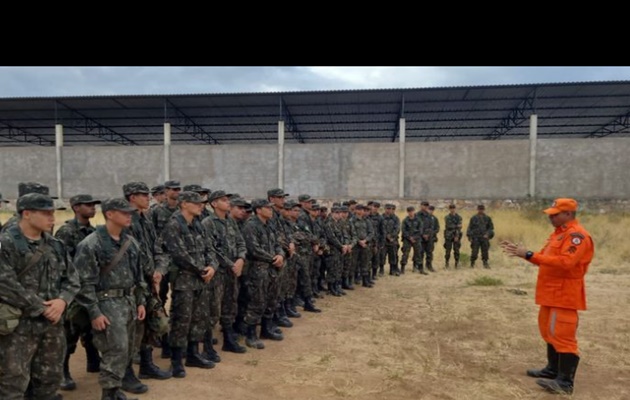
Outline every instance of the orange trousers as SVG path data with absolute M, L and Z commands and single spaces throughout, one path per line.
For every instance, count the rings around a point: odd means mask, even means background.
M 540 332 L 542 337 L 547 343 L 552 344 L 555 349 L 558 353 L 571 353 L 579 355 L 576 335 L 579 320 L 577 310 L 572 309 L 560 308 L 545 306 L 541 306 L 538 320 Z

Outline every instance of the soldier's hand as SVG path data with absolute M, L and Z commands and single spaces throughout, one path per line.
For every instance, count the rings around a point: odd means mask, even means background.
M 215 273 L 215 270 L 209 266 L 208 266 L 203 270 L 204 272 L 201 276 L 204 282 L 206 283 L 210 282 L 213 277 Z
M 66 302 L 61 299 L 52 299 L 54 300 L 44 301 L 43 304 L 46 308 L 42 315 L 54 324 L 55 324 L 60 320 L 63 313 L 66 307 Z
M 292 241 L 290 244 L 289 242 L 289 250 L 291 254 L 294 254 L 296 247 L 295 249 L 295 245 Z
M 106 316 L 102 315 L 91 321 L 92 328 L 97 331 L 102 331 L 104 330 L 111 324 L 109 320 Z
M 429 235 L 422 235 L 422 236 L 424 240 L 428 240 L 429 239 Z
M 146 315 L 146 310 L 144 305 L 140 305 L 137 308 L 138 321 L 142 321 L 145 319 Z
M 233 265 L 232 270 L 235 275 L 235 276 L 239 277 L 241 276 L 244 265 L 244 260 L 242 259 L 236 259 L 238 260 L 234 262 L 234 267 Z
M 488 234 L 484 234 L 483 237 L 483 238 L 488 239 Z
M 319 251 L 319 245 L 315 244 L 314 246 L 313 244 L 313 251 L 314 253 L 318 253 Z
M 154 272 L 152 279 L 153 283 L 159 287 L 159 285 L 163 277 L 161 273 L 159 272 Z
M 323 255 L 323 250 L 320 250 L 316 253 L 320 256 Z
M 524 246 L 520 244 L 516 244 L 508 241 L 503 241 L 500 245 L 504 252 L 510 256 L 513 257 L 519 257 L 524 258 L 527 252 L 527 250 Z
M 283 264 L 284 260 L 284 257 L 281 255 L 277 255 L 273 257 L 272 265 L 278 268 L 281 268 Z

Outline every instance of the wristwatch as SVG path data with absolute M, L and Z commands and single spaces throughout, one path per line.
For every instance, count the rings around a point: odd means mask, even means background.
M 525 254 L 525 259 L 528 260 L 535 254 L 531 251 L 527 251 Z

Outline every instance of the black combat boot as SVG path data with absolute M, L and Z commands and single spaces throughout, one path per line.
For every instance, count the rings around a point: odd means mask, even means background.
M 280 341 L 284 339 L 284 335 L 277 333 L 273 330 L 273 326 L 272 322 L 270 318 L 262 318 L 261 327 L 261 332 L 260 339 L 269 339 L 271 340 Z
M 418 272 L 423 275 L 428 275 L 428 272 L 425 271 L 424 268 L 423 264 L 419 264 L 421 265 L 418 265 Z
M 353 287 L 353 282 L 352 278 L 348 277 L 347 280 L 347 287 L 343 289 L 350 290 L 355 290 L 354 285 Z
M 112 388 L 114 389 L 102 389 L 102 393 L 101 400 L 118 400 L 118 398 L 117 394 L 118 390 L 117 388 Z
M 210 369 L 215 367 L 215 363 L 213 361 L 206 359 L 203 355 L 199 353 L 198 344 L 200 343 L 193 341 L 189 341 L 188 343 L 186 359 L 185 366 L 190 367 L 195 367 L 205 369 Z
M 258 338 L 256 330 L 256 326 L 257 325 L 253 324 L 251 325 L 247 325 L 246 344 L 248 347 L 258 349 L 264 349 L 265 347 L 263 342 Z
M 236 336 L 232 328 L 231 324 L 223 325 L 223 341 L 222 350 L 235 353 L 246 353 L 246 348 L 238 343 L 236 339 Z
M 378 279 L 378 268 L 372 268 L 372 280 L 375 281 Z
M 164 359 L 171 359 L 171 348 L 169 342 L 169 336 L 168 334 L 164 334 L 161 338 L 161 358 Z
M 60 386 L 60 390 L 69 391 L 76 389 L 76 384 L 71 375 L 69 369 L 69 362 L 70 354 L 66 353 L 66 355 L 63 364 L 63 373 L 62 380 Z
M 558 364 L 559 358 L 558 354 L 552 344 L 547 343 L 547 364 L 544 368 L 540 369 L 531 369 L 527 370 L 526 374 L 531 377 L 551 379 L 556 379 L 558 372 Z
M 475 260 L 471 260 L 470 265 L 471 268 L 475 268 Z
M 142 383 L 136 376 L 131 363 L 130 362 L 126 369 L 125 374 L 122 380 L 122 390 L 127 392 L 136 394 L 140 394 L 144 393 L 148 391 L 148 386 Z
M 328 294 L 334 296 L 339 297 L 342 295 L 336 291 L 335 285 L 333 282 L 329 282 L 327 283 L 328 289 Z
M 362 285 L 363 287 L 372 288 L 373 286 L 370 282 L 368 276 L 363 276 L 362 281 Z
M 490 269 L 490 266 L 488 260 L 483 260 L 483 267 L 486 269 Z
M 342 287 L 341 280 L 340 280 L 335 283 L 335 287 L 337 291 L 340 295 L 345 296 L 346 294 L 346 292 L 342 290 Z
M 86 371 L 89 373 L 96 373 L 100 372 L 100 356 L 98 351 L 94 345 L 92 341 L 92 337 L 90 334 L 83 342 L 86 354 Z
M 459 260 L 457 257 L 455 260 L 455 269 L 459 269 L 460 265 L 459 264 Z
M 318 278 L 318 289 L 320 292 L 324 292 L 328 290 L 327 289 L 324 285 L 324 279 L 325 278 L 322 277 Z
M 163 380 L 168 379 L 172 377 L 172 373 L 169 371 L 165 371 L 161 370 L 158 366 L 154 364 L 152 354 L 152 348 L 148 347 L 140 350 L 141 361 L 139 371 L 138 377 L 142 379 L 154 379 Z
M 183 356 L 183 348 L 177 347 L 170 347 L 171 351 L 171 360 L 172 376 L 176 378 L 183 378 L 186 376 L 186 372 L 184 366 L 182 362 Z
M 306 297 L 305 299 L 305 303 L 304 310 L 308 312 L 319 313 L 321 312 L 321 309 L 316 308 L 311 297 Z
M 427 263 L 426 265 L 426 269 L 430 271 L 431 272 L 436 272 L 434 268 L 432 267 L 432 263 Z
M 539 379 L 535 382 L 549 392 L 556 394 L 572 394 L 574 387 L 574 379 L 580 358 L 576 354 L 568 353 L 558 353 L 558 373 L 556 378 L 552 380 L 550 379 Z
M 280 327 L 284 327 L 289 328 L 293 327 L 292 321 L 288 318 L 285 307 L 284 303 L 281 299 L 278 303 L 276 310 L 274 314 L 274 322 Z
M 449 257 L 445 257 L 445 269 L 450 269 L 450 261 Z
M 342 289 L 349 290 L 355 290 L 353 289 L 355 288 L 351 287 L 349 278 L 345 277 L 347 278 L 343 278 L 341 286 Z
M 379 269 L 379 274 L 380 276 L 384 276 L 384 266 L 380 266 Z
M 213 362 L 213 363 L 217 363 L 221 362 L 221 358 L 213 347 L 214 342 L 212 333 L 213 332 L 209 331 L 205 333 L 204 340 L 204 346 L 203 357 Z
M 295 306 L 303 307 L 304 303 L 303 299 L 302 299 L 301 295 L 297 294 L 293 297 L 293 298 Z
M 302 316 L 301 315 L 296 308 L 295 302 L 295 298 L 290 298 L 285 301 L 285 310 L 288 317 L 293 318 L 299 318 Z

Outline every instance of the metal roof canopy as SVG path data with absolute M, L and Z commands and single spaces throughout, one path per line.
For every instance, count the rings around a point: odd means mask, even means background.
M 399 117 L 406 118 L 406 141 L 523 139 L 528 137 L 528 117 L 535 112 L 538 116 L 538 138 L 596 138 L 608 136 L 630 136 L 630 81 L 596 82 L 430 88 L 260 93 L 164 95 L 13 98 L 0 98 L 0 146 L 55 145 L 55 123 L 64 125 L 64 145 L 162 145 L 164 122 L 172 123 L 172 144 L 218 144 L 277 143 L 278 120 L 284 120 L 286 128 L 285 143 L 352 142 L 393 142 L 397 140 Z

